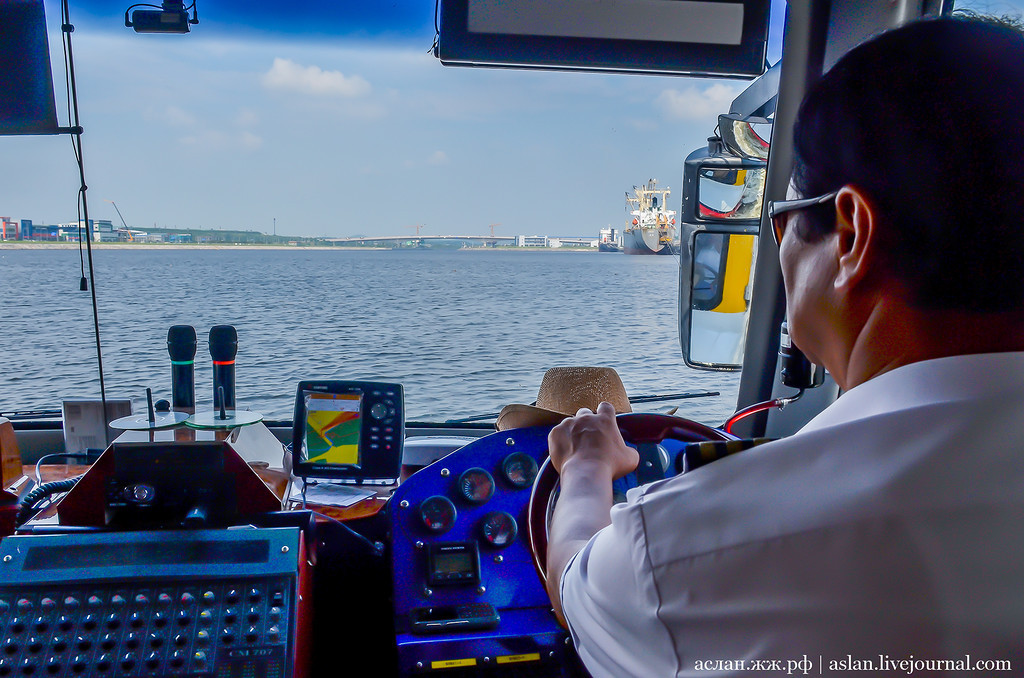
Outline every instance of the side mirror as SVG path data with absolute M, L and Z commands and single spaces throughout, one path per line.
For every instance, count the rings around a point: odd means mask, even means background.
M 757 243 L 757 226 L 694 229 L 680 258 L 680 338 L 683 356 L 687 366 L 699 369 L 734 371 L 741 369 L 749 314 L 751 283 Z

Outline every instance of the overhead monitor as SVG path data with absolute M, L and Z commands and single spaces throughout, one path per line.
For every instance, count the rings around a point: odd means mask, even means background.
M 764 72 L 770 0 L 699 1 L 681 0 L 519 0 L 441 0 L 439 36 L 436 54 L 444 65 L 556 69 L 753 78 Z

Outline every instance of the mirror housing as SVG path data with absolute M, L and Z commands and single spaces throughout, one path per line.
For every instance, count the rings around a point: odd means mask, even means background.
M 679 290 L 679 337 L 685 364 L 691 368 L 722 371 L 741 370 L 755 257 L 762 210 L 767 159 L 767 143 L 753 129 L 749 121 L 721 116 L 719 126 L 730 144 L 719 137 L 710 137 L 708 146 L 691 153 L 684 162 Z
M 704 228 L 692 227 L 680 257 L 680 341 L 685 364 L 691 368 L 721 371 L 736 371 L 741 369 L 750 304 L 752 279 L 757 240 L 757 225 L 747 225 L 736 228 L 716 226 Z

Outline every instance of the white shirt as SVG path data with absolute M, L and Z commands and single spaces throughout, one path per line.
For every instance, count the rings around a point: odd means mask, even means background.
M 562 603 L 578 651 L 594 677 L 661 676 L 785 675 L 788 661 L 811 661 L 810 675 L 878 676 L 909 675 L 1021 675 L 1024 671 L 1024 353 L 1000 353 L 936 359 L 900 367 L 851 389 L 791 437 L 748 450 L 683 475 L 631 490 L 625 503 L 612 508 L 612 525 L 598 533 L 568 565 L 562 579 Z M 1012 671 L 957 671 L 958 664 L 881 665 L 882 660 L 908 660 L 980 661 L 1010 659 Z M 928 674 L 928 667 L 953 670 Z

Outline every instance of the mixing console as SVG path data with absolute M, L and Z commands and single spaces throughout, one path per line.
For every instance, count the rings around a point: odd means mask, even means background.
M 0 676 L 95 676 L 210 675 L 219 678 L 285 678 L 294 674 L 295 646 L 300 615 L 297 607 L 300 542 L 298 529 L 229 530 L 229 531 L 110 533 L 6 538 L 0 547 Z

